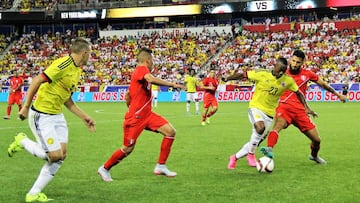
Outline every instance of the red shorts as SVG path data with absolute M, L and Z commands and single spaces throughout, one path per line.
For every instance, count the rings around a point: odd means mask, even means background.
M 218 105 L 218 103 L 216 97 L 214 95 L 207 93 L 205 93 L 204 96 L 203 101 L 204 99 L 204 108 L 209 108 L 210 106 L 215 107 L 219 106 Z
M 135 144 L 138 137 L 139 137 L 141 133 L 144 129 L 156 132 L 157 129 L 166 124 L 169 123 L 166 119 L 159 115 L 153 112 L 150 112 L 147 116 L 137 117 L 133 116 L 125 119 L 123 125 L 123 130 L 124 134 L 123 145 L 126 146 L 130 146 Z
M 305 107 L 298 107 L 284 103 L 279 103 L 279 104 L 276 110 L 276 118 L 281 117 L 285 119 L 289 125 L 293 124 L 295 126 L 302 132 L 304 132 L 315 128 L 316 127 L 310 118 L 307 114 L 304 108 Z
M 18 91 L 17 92 L 11 93 L 9 95 L 8 100 L 8 104 L 11 105 L 15 104 L 15 102 L 18 106 L 19 105 L 22 103 L 22 92 Z

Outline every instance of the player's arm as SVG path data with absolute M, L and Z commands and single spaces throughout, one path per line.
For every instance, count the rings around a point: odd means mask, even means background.
M 87 114 L 81 109 L 77 106 L 77 104 L 73 101 L 71 97 L 63 104 L 67 107 L 67 108 L 70 111 L 84 121 L 84 122 L 90 131 L 96 131 L 95 125 L 96 125 L 95 121 Z
M 154 77 L 152 74 L 148 73 L 149 74 L 145 74 L 144 79 L 148 82 L 152 84 L 163 86 L 174 87 L 172 88 L 177 88 L 185 90 L 186 88 L 182 85 L 174 83 L 171 83 L 161 79 Z
M 202 89 L 211 90 L 215 90 L 215 87 L 211 85 L 207 86 L 202 83 L 200 85 L 201 90 Z
M 239 80 L 245 78 L 247 78 L 247 73 L 248 72 L 244 71 L 245 72 L 241 71 L 239 72 L 227 77 L 222 77 L 221 79 L 225 82 L 232 80 Z
M 22 108 L 19 113 L 19 118 L 22 120 L 26 119 L 28 115 L 28 111 L 32 102 L 33 98 L 37 92 L 41 84 L 45 82 L 49 81 L 49 80 L 46 75 L 42 74 L 40 74 L 34 78 L 27 91 L 26 101 L 25 102 Z
M 319 85 L 321 87 L 329 92 L 330 92 L 335 95 L 344 103 L 346 102 L 347 97 L 344 95 L 340 94 L 331 87 L 328 83 L 324 81 L 320 78 L 314 82 Z
M 309 114 L 313 116 L 314 117 L 318 117 L 318 114 L 309 107 L 306 101 L 306 99 L 302 92 L 299 90 L 295 92 L 295 93 L 300 101 L 304 106 L 306 110 L 307 114 Z

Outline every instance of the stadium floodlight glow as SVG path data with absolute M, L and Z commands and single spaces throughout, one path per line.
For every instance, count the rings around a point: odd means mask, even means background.
M 201 14 L 201 5 L 199 4 L 194 4 L 192 5 L 184 5 L 168 6 L 146 7 L 128 8 L 124 8 L 108 9 L 107 12 L 106 18 L 124 18 L 145 17 L 167 16 L 192 15 Z

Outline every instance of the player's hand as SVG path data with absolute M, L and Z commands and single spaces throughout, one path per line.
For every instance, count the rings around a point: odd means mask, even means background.
M 27 117 L 29 109 L 28 107 L 22 107 L 18 114 L 19 119 L 21 120 L 25 120 Z
M 96 126 L 95 128 L 96 124 L 95 122 L 91 117 L 87 117 L 83 119 L 84 123 L 86 124 L 88 128 L 91 132 L 95 132 L 96 130 Z
M 339 95 L 339 100 L 343 103 L 345 103 L 347 98 L 345 95 Z
M 318 117 L 318 114 L 316 112 L 309 108 L 306 109 L 307 114 L 312 116 L 314 118 Z

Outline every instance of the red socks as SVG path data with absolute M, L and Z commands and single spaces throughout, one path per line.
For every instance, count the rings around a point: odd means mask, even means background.
M 158 164 L 165 164 L 171 150 L 172 145 L 174 140 L 174 137 L 164 137 L 162 141 L 160 155 L 158 160 Z
M 272 148 L 276 145 L 278 138 L 279 135 L 277 131 L 273 130 L 271 131 L 270 131 L 268 136 L 267 145 L 268 147 L 272 147 Z
M 109 170 L 127 156 L 127 154 L 120 149 L 116 151 L 115 151 L 108 161 L 104 164 L 104 168 L 108 170 Z
M 7 115 L 10 116 L 12 107 L 11 105 L 8 105 L 7 110 Z

